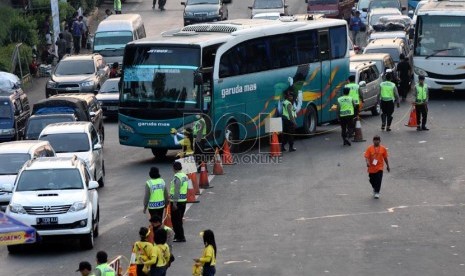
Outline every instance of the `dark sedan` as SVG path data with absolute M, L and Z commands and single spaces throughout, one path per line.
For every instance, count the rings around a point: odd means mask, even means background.
M 107 79 L 98 92 L 96 97 L 103 110 L 103 115 L 108 117 L 111 116 L 117 116 L 118 112 L 119 93 L 118 89 L 118 85 L 120 78 L 110 78 L 112 79 Z
M 220 21 L 228 19 L 228 10 L 226 4 L 231 3 L 231 0 L 188 0 L 180 3 L 185 6 L 184 9 L 184 26 L 197 23 L 208 22 L 213 22 Z

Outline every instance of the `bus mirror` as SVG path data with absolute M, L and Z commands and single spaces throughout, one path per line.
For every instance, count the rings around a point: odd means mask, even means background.
M 203 77 L 201 73 L 199 72 L 195 72 L 194 75 L 194 84 L 197 85 L 202 85 L 203 83 Z

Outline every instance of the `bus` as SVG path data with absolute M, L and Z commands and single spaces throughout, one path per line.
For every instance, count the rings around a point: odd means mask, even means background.
M 120 85 L 119 114 L 119 142 L 123 145 L 150 148 L 156 158 L 163 158 L 168 150 L 181 148 L 174 142 L 172 133 L 191 126 L 200 113 L 206 119 L 207 131 L 207 141 L 212 147 L 221 146 L 226 138 L 235 145 L 244 140 L 264 136 L 265 119 L 278 116 L 283 98 L 283 92 L 291 88 L 295 95 L 298 127 L 308 134 L 315 132 L 317 124 L 333 121 L 337 116 L 331 109 L 336 102 L 349 75 L 349 51 L 347 22 L 343 20 L 322 18 L 317 20 L 283 22 L 279 21 L 245 19 L 190 25 L 178 30 L 168 31 L 155 38 L 148 38 L 128 43 L 125 48 Z
M 423 5 L 418 11 L 415 28 L 413 56 L 415 82 L 418 80 L 418 75 L 425 75 L 425 82 L 431 90 L 438 90 L 452 92 L 460 90 L 465 90 L 465 36 L 457 34 L 465 34 L 465 1 L 452 1 L 432 1 Z

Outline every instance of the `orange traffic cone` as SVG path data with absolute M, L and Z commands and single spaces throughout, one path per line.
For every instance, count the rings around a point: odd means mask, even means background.
M 188 182 L 187 202 L 188 203 L 199 203 L 199 200 L 197 200 L 195 194 L 196 196 L 195 190 L 193 186 L 193 183 L 191 179 L 189 179 Z
M 200 179 L 199 184 L 200 188 L 205 189 L 211 188 L 210 187 L 208 177 L 208 172 L 207 174 L 206 166 L 204 162 L 202 162 L 201 165 Z
M 364 142 L 367 141 L 363 139 L 362 131 L 361 126 L 360 118 L 358 117 L 356 117 L 355 120 L 355 132 L 354 139 L 351 141 L 356 142 Z
M 230 151 L 229 142 L 226 140 L 225 139 L 223 146 L 223 152 L 222 163 L 225 165 L 232 165 L 233 163 L 233 161 L 232 156 Z
M 193 172 L 195 173 L 192 173 L 188 174 L 189 179 L 191 180 L 193 185 L 194 189 L 196 195 L 200 195 L 199 182 L 198 184 L 197 177 L 197 173 Z
M 214 160 L 213 175 L 223 175 L 224 173 L 222 164 L 221 159 L 218 148 L 217 148 L 215 152 Z
M 278 134 L 275 132 L 274 131 L 271 137 L 270 148 L 270 155 L 273 157 L 282 155 L 281 154 L 281 147 L 279 141 Z
M 166 209 L 165 214 L 164 221 L 163 219 L 163 224 L 171 228 L 173 227 L 171 219 L 171 205 L 169 204 Z
M 410 117 L 408 122 L 409 123 L 404 126 L 411 127 L 418 127 L 417 123 L 416 110 L 415 106 L 416 105 L 412 104 L 411 112 L 410 113 Z

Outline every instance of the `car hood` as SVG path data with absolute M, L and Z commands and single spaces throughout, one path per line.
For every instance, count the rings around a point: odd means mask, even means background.
M 97 100 L 102 101 L 118 101 L 119 99 L 119 93 L 100 93 L 96 95 Z
M 25 206 L 41 206 L 70 205 L 76 202 L 85 201 L 87 198 L 86 190 L 82 189 L 78 190 L 56 190 L 34 191 L 26 191 L 14 192 L 10 203 L 19 204 Z
M 93 79 L 93 75 L 91 74 L 86 74 L 84 75 L 76 75 L 58 76 L 54 75 L 52 78 L 53 81 L 61 83 L 61 82 L 65 83 L 76 82 L 81 82 L 88 81 Z
M 65 153 L 56 153 L 56 156 L 59 157 L 64 157 L 69 158 L 74 156 L 75 155 L 79 158 L 85 161 L 86 162 L 90 161 L 88 160 L 90 155 L 89 152 L 67 152 Z
M 197 5 L 189 5 L 185 6 L 185 12 L 195 12 L 193 13 L 200 12 L 204 12 L 202 13 L 209 12 L 218 11 L 219 9 L 219 5 L 217 4 L 201 4 Z
M 0 121 L 0 129 L 4 129 L 13 128 L 13 121 L 15 120 L 11 119 L 5 119 L 1 118 Z
M 0 175 L 0 191 L 9 192 L 11 192 L 13 188 L 16 177 L 16 174 L 12 175 Z

